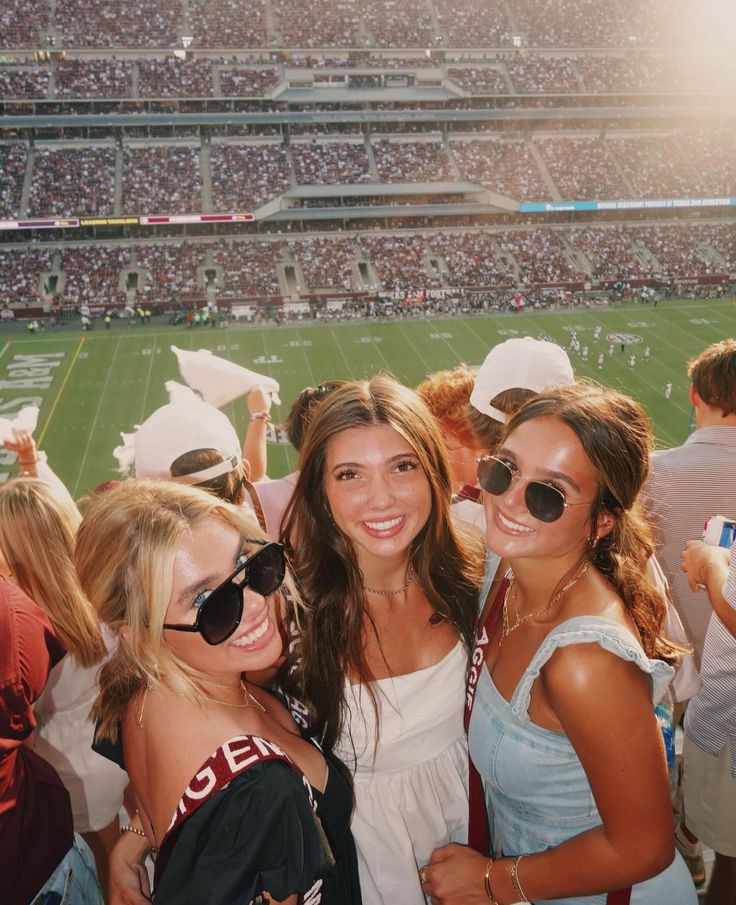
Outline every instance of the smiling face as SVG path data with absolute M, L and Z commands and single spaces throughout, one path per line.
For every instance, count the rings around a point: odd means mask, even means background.
M 242 553 L 252 556 L 260 547 L 245 544 L 236 529 L 219 518 L 211 517 L 194 525 L 183 535 L 175 556 L 173 586 L 165 618 L 167 624 L 182 625 L 194 623 L 199 608 L 211 592 L 234 572 Z M 164 630 L 165 643 L 186 663 L 205 674 L 229 674 L 266 668 L 274 663 L 281 654 L 282 644 L 275 620 L 273 597 L 265 598 L 247 586 L 243 589 L 244 603 L 240 624 L 232 636 L 219 645 L 208 645 L 199 633 Z
M 426 524 L 431 510 L 431 491 L 428 479 L 411 445 L 391 427 L 381 424 L 345 429 L 332 439 L 327 450 L 324 479 L 325 490 L 335 525 L 353 543 L 361 570 L 371 572 L 386 559 L 405 557 L 413 540 Z
M 483 500 L 486 516 L 486 540 L 490 549 L 506 558 L 530 557 L 579 558 L 585 550 L 590 534 L 590 517 L 592 506 L 599 492 L 598 478 L 576 435 L 570 427 L 553 417 L 545 416 L 524 422 L 508 436 L 496 453 L 497 457 L 509 464 L 517 479 L 513 480 L 507 491 L 498 496 L 483 492 Z M 525 491 L 529 480 L 548 483 L 560 490 L 569 504 L 557 521 L 546 523 L 533 517 L 528 510 L 525 499 Z M 597 533 L 602 536 L 610 531 L 610 517 L 604 516 L 599 523 Z

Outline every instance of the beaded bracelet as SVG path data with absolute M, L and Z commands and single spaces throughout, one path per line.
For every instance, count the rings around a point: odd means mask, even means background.
M 491 872 L 493 864 L 493 859 L 490 858 L 486 867 L 484 878 L 485 891 L 488 899 L 493 905 L 500 905 L 495 898 L 492 890 L 491 881 Z
M 530 901 L 523 891 L 520 883 L 518 871 L 520 862 L 527 854 L 519 854 L 513 861 L 511 869 L 511 880 L 515 891 L 519 897 L 520 901 L 528 904 Z
M 272 420 L 270 413 L 266 411 L 262 411 L 258 412 L 252 412 L 250 415 L 250 421 L 262 421 L 270 423 Z
M 120 833 L 127 832 L 133 833 L 142 837 L 146 838 L 146 834 L 144 830 L 135 827 L 131 825 L 124 825 L 120 827 Z

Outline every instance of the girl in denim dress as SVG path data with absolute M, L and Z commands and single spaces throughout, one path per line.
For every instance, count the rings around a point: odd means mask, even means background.
M 596 386 L 578 385 L 539 394 L 509 420 L 499 451 L 479 462 L 490 550 L 505 560 L 509 570 L 490 585 L 497 558 L 491 557 L 474 661 L 477 668 L 469 730 L 470 756 L 481 777 L 489 818 L 491 859 L 468 847 L 446 846 L 437 850 L 421 873 L 424 889 L 438 905 L 479 905 L 483 903 L 550 902 L 567 905 L 693 905 L 698 900 L 687 869 L 675 849 L 665 753 L 653 708 L 671 678 L 679 651 L 661 635 L 663 605 L 646 576 L 646 561 L 653 551 L 650 531 L 636 500 L 648 470 L 651 429 L 642 408 L 628 397 Z

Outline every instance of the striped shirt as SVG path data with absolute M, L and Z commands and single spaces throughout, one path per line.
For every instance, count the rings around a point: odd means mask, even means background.
M 701 668 L 701 688 L 689 704 L 686 712 L 685 725 L 686 734 L 700 749 L 716 757 L 729 739 L 731 747 L 731 774 L 736 779 L 736 639 L 716 614 L 712 613 L 705 638 Z M 723 588 L 723 596 L 730 607 L 736 611 L 736 543 L 731 549 L 731 560 L 727 581 Z
M 689 637 L 694 643 L 699 661 L 712 610 L 705 595 L 690 591 L 686 575 L 682 572 L 680 555 L 689 540 L 701 538 L 705 522 L 711 515 L 736 515 L 736 426 L 708 426 L 695 431 L 682 446 L 658 452 L 652 456 L 650 475 L 645 492 L 646 502 L 655 518 L 657 533 L 657 555 L 665 572 L 673 599 Z

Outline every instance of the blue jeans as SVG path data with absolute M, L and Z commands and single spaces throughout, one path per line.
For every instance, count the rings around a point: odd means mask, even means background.
M 40 891 L 29 905 L 104 905 L 103 895 L 98 882 L 94 858 L 89 848 L 81 836 L 75 833 L 73 845 L 55 869 Z

